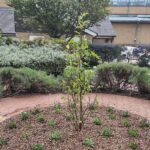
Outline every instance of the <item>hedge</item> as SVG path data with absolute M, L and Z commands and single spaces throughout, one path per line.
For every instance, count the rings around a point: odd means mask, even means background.
M 45 47 L 27 48 L 22 48 L 15 46 L 12 45 L 8 46 L 0 46 L 0 67 L 13 67 L 18 68 L 25 67 L 29 67 L 29 68 L 38 70 L 45 71 L 49 74 L 53 74 L 58 75 L 62 73 L 65 67 L 65 53 L 59 50 L 59 47 L 55 45 L 50 47 Z
M 24 93 L 50 93 L 57 92 L 61 91 L 60 79 L 58 76 L 57 78 L 51 75 L 52 76 L 48 76 L 45 72 L 33 70 L 29 68 L 23 68 L 17 69 L 10 67 L 3 67 L 5 68 L 0 68 L 0 95 L 3 96 L 7 96 L 19 94 Z
M 103 64 L 98 66 L 96 70 L 95 83 L 95 88 L 102 90 L 114 92 L 127 91 L 134 92 L 138 92 L 141 94 L 150 94 L 150 69 L 146 68 L 142 68 L 137 66 L 134 66 L 130 64 L 118 63 L 105 63 Z
M 110 62 L 116 59 L 120 59 L 121 55 L 122 47 L 118 45 L 106 44 L 102 45 L 90 45 L 89 48 L 93 51 L 99 56 L 100 56 L 103 62 Z

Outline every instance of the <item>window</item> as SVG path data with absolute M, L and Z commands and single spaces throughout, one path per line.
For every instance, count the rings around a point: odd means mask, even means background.
M 143 6 L 150 5 L 150 0 L 112 0 L 113 5 L 116 6 Z

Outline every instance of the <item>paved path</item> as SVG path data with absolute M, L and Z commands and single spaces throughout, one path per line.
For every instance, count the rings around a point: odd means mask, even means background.
M 6 120 L 5 119 L 17 114 L 28 109 L 30 109 L 38 105 L 39 105 L 42 107 L 44 107 L 58 103 L 63 103 L 66 101 L 61 100 L 62 96 L 65 96 L 62 94 L 50 94 L 46 95 L 40 95 L 22 96 L 8 98 L 0 99 L 0 121 Z M 116 108 L 116 109 L 128 111 L 135 114 L 145 117 L 150 120 L 150 100 L 147 100 L 135 98 L 131 97 L 123 96 L 108 94 L 97 94 L 97 98 L 100 104 L 106 106 L 111 106 Z M 91 99 L 95 97 L 95 94 L 90 94 L 89 93 L 88 98 L 90 95 Z

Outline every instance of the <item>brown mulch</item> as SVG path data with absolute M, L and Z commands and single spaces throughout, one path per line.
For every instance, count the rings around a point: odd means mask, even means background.
M 45 118 L 45 123 L 38 123 L 36 115 L 32 114 L 32 109 L 30 112 L 30 116 L 28 120 L 22 122 L 20 115 L 16 116 L 11 119 L 15 119 L 17 123 L 17 129 L 8 129 L 7 125 L 10 119 L 3 122 L 4 123 L 0 123 L 0 137 L 4 138 L 8 140 L 7 145 L 0 146 L 0 150 L 31 150 L 32 145 L 37 144 L 44 144 L 45 150 L 86 150 L 90 149 L 99 150 L 130 150 L 129 143 L 133 141 L 138 144 L 138 150 L 150 150 L 150 127 L 146 128 L 140 128 L 140 120 L 144 118 L 133 114 L 130 114 L 129 120 L 132 127 L 125 127 L 121 122 L 125 119 L 122 115 L 123 111 L 115 111 L 116 119 L 112 120 L 109 119 L 107 109 L 106 107 L 100 107 L 95 111 L 90 113 L 90 115 L 86 121 L 83 130 L 80 132 L 76 132 L 72 126 L 70 121 L 66 121 L 65 115 L 67 111 L 65 107 L 62 108 L 61 113 L 55 113 L 52 106 L 46 108 L 41 108 L 41 114 L 43 114 Z M 55 141 L 51 140 L 49 136 L 51 132 L 57 130 L 61 132 L 62 136 L 61 140 Z M 84 145 L 83 144 L 84 139 L 88 137 L 92 138 L 95 144 L 95 148 L 89 148 Z M 102 130 L 107 127 L 110 128 L 113 133 L 111 137 L 103 137 L 101 134 Z M 129 137 L 128 131 L 133 128 L 138 129 L 139 133 L 137 137 Z M 95 116 L 100 117 L 102 122 L 101 126 L 93 125 L 93 119 Z M 57 123 L 53 128 L 48 125 L 48 120 L 55 119 Z M 25 138 L 24 135 L 28 135 L 28 138 Z

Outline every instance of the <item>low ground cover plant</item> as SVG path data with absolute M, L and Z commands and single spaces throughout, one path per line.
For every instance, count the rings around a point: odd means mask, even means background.
M 130 125 L 130 121 L 128 119 L 124 119 L 122 122 L 123 126 L 128 127 L 132 126 Z
M 107 137 L 111 137 L 112 136 L 112 132 L 110 128 L 103 128 L 102 131 L 102 136 Z
M 6 139 L 2 137 L 0 137 L 0 146 L 7 145 L 7 139 Z
M 30 114 L 27 112 L 22 112 L 21 115 L 21 119 L 23 120 L 27 120 L 28 119 Z
M 134 128 L 132 129 L 130 129 L 128 133 L 130 137 L 137 137 L 138 135 L 138 130 Z
M 12 129 L 16 129 L 17 127 L 17 122 L 13 119 L 11 120 L 9 120 L 6 126 L 8 127 L 6 128 Z
M 140 127 L 142 128 L 146 128 L 150 127 L 150 122 L 146 119 L 142 119 L 140 122 Z
M 48 125 L 53 127 L 58 123 L 53 119 L 49 120 L 48 121 Z
M 32 150 L 44 150 L 44 145 L 42 144 L 35 144 L 32 146 Z
M 101 125 L 102 123 L 100 118 L 96 117 L 93 118 L 93 123 L 96 125 Z
M 94 148 L 95 144 L 91 138 L 87 138 L 83 141 L 83 145 L 85 145 L 87 147 Z
M 50 137 L 51 139 L 56 141 L 60 140 L 62 136 L 60 131 L 52 131 L 54 132 L 50 133 Z
M 132 150 L 136 150 L 138 148 L 138 144 L 135 142 L 130 142 L 129 146 Z

